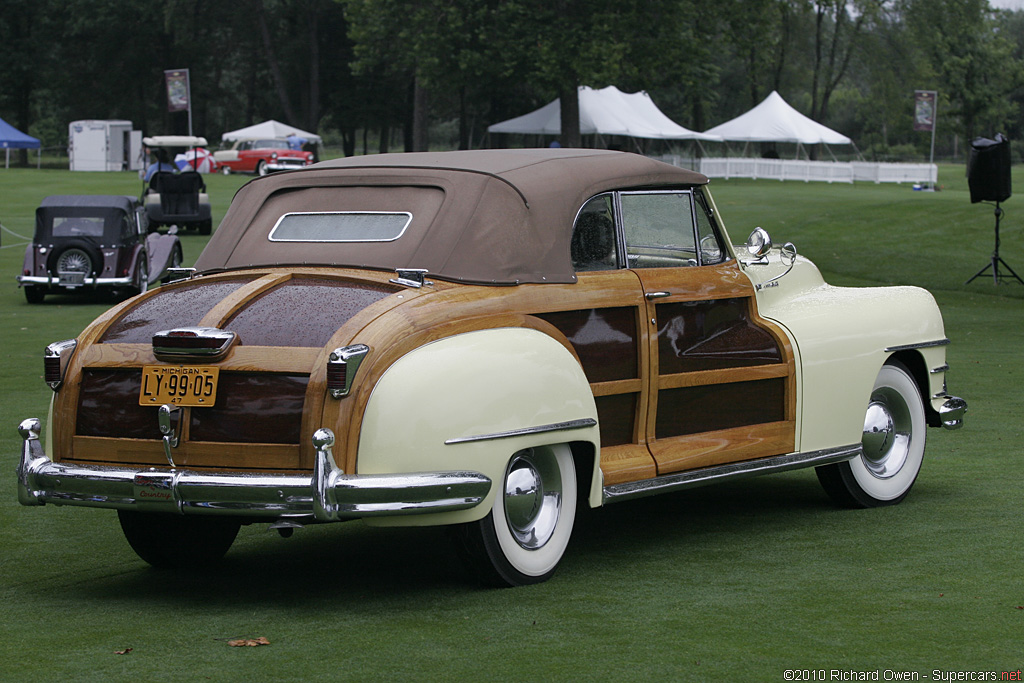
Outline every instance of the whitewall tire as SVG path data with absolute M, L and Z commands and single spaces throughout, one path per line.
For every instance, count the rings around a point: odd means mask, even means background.
M 925 433 L 927 428 L 922 397 L 916 382 L 904 366 L 897 363 L 883 365 L 876 379 L 866 411 L 862 442 L 862 454 L 847 462 L 817 468 L 818 479 L 832 498 L 842 505 L 854 507 L 875 507 L 899 503 L 909 492 L 915 482 L 922 465 L 925 446 Z
M 457 534 L 464 556 L 485 584 L 500 586 L 517 586 L 543 582 L 553 575 L 568 545 L 574 524 L 577 501 L 576 473 L 570 448 L 563 444 L 526 449 L 516 452 L 509 461 L 491 510 L 482 520 L 459 527 Z

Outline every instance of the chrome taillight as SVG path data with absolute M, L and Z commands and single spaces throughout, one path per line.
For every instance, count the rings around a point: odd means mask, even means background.
M 60 387 L 65 375 L 68 363 L 77 345 L 77 340 L 71 339 L 53 343 L 47 346 L 44 353 L 44 378 L 47 384 L 55 391 Z
M 234 332 L 214 328 L 200 327 L 187 327 L 157 332 L 152 338 L 152 345 L 154 354 L 159 357 L 170 358 L 193 357 L 205 360 L 217 360 L 225 355 L 238 338 Z
M 349 395 L 354 378 L 363 359 L 370 350 L 368 346 L 360 344 L 336 348 L 330 354 L 327 366 L 327 389 L 333 398 L 341 398 Z

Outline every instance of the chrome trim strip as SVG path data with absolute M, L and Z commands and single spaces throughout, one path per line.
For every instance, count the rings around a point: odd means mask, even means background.
M 284 517 L 326 521 L 375 516 L 393 516 L 461 510 L 478 505 L 490 491 L 491 479 L 478 472 L 429 472 L 394 475 L 346 475 L 335 465 L 329 451 L 334 439 L 329 430 L 318 430 L 314 443 L 318 453 L 313 476 L 257 473 L 219 473 L 172 469 L 113 467 L 53 463 L 45 454 L 39 439 L 41 423 L 34 417 L 18 425 L 24 442 L 17 473 L 19 503 L 32 506 L 50 504 L 179 513 L 250 517 L 271 521 Z M 329 443 L 322 436 L 330 435 Z
M 904 345 L 899 345 L 885 348 L 885 353 L 902 351 L 936 347 L 949 345 L 951 343 L 950 339 L 947 338 L 943 339 Z
M 593 427 L 597 425 L 597 421 L 592 418 L 584 418 L 563 422 L 493 433 L 474 436 L 452 438 L 445 441 L 446 445 L 503 439 L 527 435 L 560 431 L 566 431 Z
M 603 502 L 607 504 L 681 489 L 692 488 L 722 481 L 814 466 L 826 465 L 846 461 L 861 455 L 862 447 L 859 443 L 851 445 L 805 453 L 795 453 L 764 458 L 752 461 L 733 463 L 661 476 L 641 481 L 604 486 Z
M 949 364 L 945 364 L 935 368 L 930 371 L 930 374 L 938 374 L 948 372 L 950 368 Z

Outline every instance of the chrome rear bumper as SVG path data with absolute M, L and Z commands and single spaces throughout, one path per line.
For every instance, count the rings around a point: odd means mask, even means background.
M 70 283 L 62 282 L 59 276 L 49 274 L 45 276 L 16 276 L 19 286 L 34 285 L 41 285 L 51 287 L 60 287 L 71 289 L 82 287 L 115 286 L 125 286 L 134 284 L 132 276 L 118 277 L 85 277 L 81 283 Z
M 205 514 L 273 520 L 284 517 L 298 521 L 334 521 L 364 517 L 406 515 L 462 510 L 478 505 L 490 490 L 491 479 L 475 472 L 434 472 L 393 475 L 345 475 L 335 464 L 330 450 L 335 440 L 329 430 L 319 430 L 313 440 L 318 448 L 313 476 L 270 474 L 197 472 L 192 470 L 97 466 L 55 463 L 46 456 L 39 439 L 40 421 L 34 417 L 18 425 L 24 443 L 17 473 L 19 502 L 25 505 L 57 504 L 184 514 Z

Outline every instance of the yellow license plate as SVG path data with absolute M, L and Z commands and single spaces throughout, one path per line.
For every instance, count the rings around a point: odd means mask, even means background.
M 138 404 L 145 406 L 157 406 L 165 404 L 194 407 L 212 407 L 215 402 L 220 368 L 213 366 L 144 366 Z

